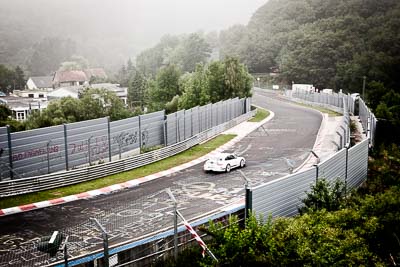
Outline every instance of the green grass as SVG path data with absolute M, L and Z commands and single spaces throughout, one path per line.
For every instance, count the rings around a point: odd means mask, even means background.
M 319 111 L 323 113 L 327 113 L 329 117 L 343 116 L 339 113 L 322 107 L 305 104 L 294 102 L 296 104 L 305 107 L 311 108 Z
M 270 112 L 266 110 L 261 108 L 257 108 L 257 110 L 256 114 L 253 118 L 248 121 L 251 122 L 259 122 L 263 120 L 269 116 Z
M 236 135 L 231 134 L 229 135 L 220 135 L 203 144 L 197 145 L 181 153 L 163 160 L 151 164 L 126 172 L 94 180 L 60 188 L 39 192 L 4 198 L 0 199 L 0 209 L 17 206 L 42 201 L 80 193 L 128 181 L 162 171 L 190 161 L 200 157 L 210 152 L 234 138 Z

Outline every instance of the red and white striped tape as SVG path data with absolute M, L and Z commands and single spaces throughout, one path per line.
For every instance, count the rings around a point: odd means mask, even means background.
M 203 240 L 200 237 L 196 232 L 186 220 L 183 221 L 183 222 L 186 228 L 192 235 L 192 237 L 196 239 L 196 240 L 203 249 L 202 254 L 203 257 L 205 257 L 205 253 L 207 249 L 207 247 Z
M 196 239 L 196 240 L 203 249 L 202 254 L 204 258 L 205 256 L 205 252 L 207 251 L 207 247 L 203 240 L 200 237 L 197 233 L 192 227 L 186 220 L 181 213 L 177 210 L 176 212 L 179 217 L 180 217 L 183 222 L 183 223 L 187 230 L 191 233 L 192 237 Z

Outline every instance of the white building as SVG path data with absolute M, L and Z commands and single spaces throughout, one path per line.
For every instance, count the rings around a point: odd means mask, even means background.
M 7 96 L 9 97 L 2 97 L 0 103 L 3 103 L 7 105 L 9 109 L 13 112 L 13 118 L 19 121 L 22 121 L 26 120 L 30 113 L 35 110 L 42 110 L 46 108 L 47 108 L 47 101 L 44 101 L 27 98 L 11 96 Z

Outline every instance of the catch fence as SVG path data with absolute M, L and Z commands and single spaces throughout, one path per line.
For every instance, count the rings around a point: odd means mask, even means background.
M 57 249 L 62 247 L 68 236 L 66 253 L 68 260 L 68 266 L 92 266 L 93 262 L 99 266 L 104 266 L 104 244 L 107 244 L 110 257 L 117 258 L 118 266 L 149 266 L 158 259 L 172 255 L 174 244 L 173 240 L 174 210 L 174 202 L 165 190 L 145 191 L 138 188 L 132 190 L 104 196 L 99 200 L 91 202 L 89 210 L 84 203 L 80 205 L 67 204 L 51 207 L 58 216 L 47 222 L 45 227 L 35 230 L 35 238 L 27 240 L 22 236 L 7 235 L 1 237 L 0 252 L 0 267 L 64 266 L 64 251 Z M 207 224 L 210 220 L 226 222 L 230 214 L 237 214 L 243 218 L 243 206 L 225 210 L 222 205 L 210 207 L 205 200 L 199 198 L 193 193 L 194 187 L 198 185 L 199 181 L 197 177 L 185 177 L 169 188 L 176 198 L 177 202 L 177 208 L 199 233 L 199 225 Z M 181 250 L 190 244 L 193 240 L 183 225 L 178 224 L 178 243 Z M 56 229 L 59 233 L 56 241 L 60 246 L 56 249 L 47 241 Z M 62 229 L 55 227 L 63 221 L 69 221 L 69 227 Z M 103 227 L 107 234 L 107 239 L 105 239 L 95 220 Z M 78 212 L 85 213 L 85 216 L 70 216 L 71 212 Z M 30 216 L 41 216 L 39 211 L 32 211 Z M 234 202 L 238 199 L 233 197 L 229 202 Z

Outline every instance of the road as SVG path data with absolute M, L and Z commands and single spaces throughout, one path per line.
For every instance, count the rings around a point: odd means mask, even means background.
M 31 249 L 32 245 L 39 237 L 50 234 L 55 230 L 62 230 L 69 234 L 71 243 L 70 252 L 74 256 L 101 246 L 101 235 L 88 219 L 92 217 L 97 217 L 110 233 L 109 241 L 111 245 L 149 235 L 163 228 L 172 227 L 172 203 L 164 189 L 170 187 L 178 202 L 178 208 L 187 219 L 195 217 L 243 198 L 244 194 L 242 177 L 235 169 L 228 174 L 207 174 L 202 171 L 202 163 L 182 171 L 151 181 L 136 188 L 127 189 L 114 193 L 23 213 L 6 216 L 0 219 L 0 266 L 28 266 L 32 261 L 46 263 L 53 261 L 46 256 Z M 237 143 L 230 151 L 236 151 L 246 158 L 247 166 L 242 170 L 250 180 L 250 186 L 255 186 L 288 174 L 290 165 L 295 168 L 304 162 L 313 146 L 323 117 L 319 112 L 301 107 L 282 100 L 272 93 L 256 90 L 253 99 L 254 104 L 271 110 L 276 114 L 273 119 Z M 20 257 L 14 264 L 9 264 L 13 257 Z M 14 254 L 7 253 L 12 250 Z

